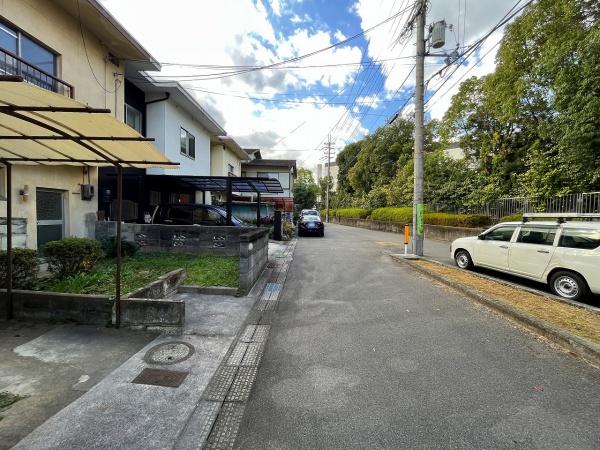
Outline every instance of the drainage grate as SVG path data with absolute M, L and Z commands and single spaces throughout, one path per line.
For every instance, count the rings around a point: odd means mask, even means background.
M 221 366 L 217 371 L 204 391 L 203 397 L 205 400 L 216 401 L 223 401 L 225 398 L 233 382 L 233 380 L 237 372 L 238 368 L 237 366 Z
M 183 372 L 161 369 L 145 368 L 132 382 L 132 383 L 176 388 L 180 386 L 188 375 L 188 372 Z
M 255 332 L 253 336 L 252 341 L 257 342 L 266 342 L 268 335 L 270 327 L 267 325 L 256 325 L 256 327 Z
M 214 426 L 204 447 L 206 449 L 226 449 L 233 448 L 236 438 L 244 413 L 245 406 L 238 403 L 224 403 L 220 411 Z
M 249 366 L 258 365 L 262 356 L 263 350 L 263 343 L 249 343 L 246 352 L 240 365 L 245 366 Z
M 255 380 L 257 375 L 258 369 L 257 367 L 241 367 L 238 371 L 231 387 L 227 395 L 226 402 L 246 402 L 248 399 Z
M 196 408 L 190 417 L 183 431 L 178 438 L 173 450 L 181 450 L 200 449 L 208 437 L 218 414 L 221 402 L 213 402 L 201 401 Z
M 269 262 L 268 262 L 266 267 L 269 268 L 275 268 L 276 266 L 275 262 L 271 261 Z
M 252 341 L 252 337 L 255 331 L 256 327 L 256 325 L 247 325 L 239 340 L 242 342 L 248 342 Z
M 194 347 L 186 342 L 177 341 L 175 342 L 162 343 L 151 348 L 145 355 L 143 359 L 150 364 L 164 365 L 173 364 L 186 360 L 194 353 Z
M 236 346 L 231 353 L 228 360 L 227 364 L 231 366 L 235 366 L 240 364 L 243 358 L 247 348 L 248 344 L 242 342 L 238 342 Z

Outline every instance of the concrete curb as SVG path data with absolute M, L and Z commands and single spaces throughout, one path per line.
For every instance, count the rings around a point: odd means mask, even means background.
M 236 296 L 239 292 L 238 288 L 227 287 L 217 286 L 208 286 L 186 285 L 182 285 L 177 288 L 179 292 L 200 294 L 211 295 L 219 295 Z
M 513 307 L 475 291 L 469 286 L 463 283 L 449 280 L 420 266 L 409 260 L 406 260 L 393 255 L 389 255 L 396 261 L 400 262 L 425 275 L 454 289 L 464 295 L 511 318 L 527 328 L 545 337 L 576 355 L 588 361 L 596 366 L 600 367 L 600 345 L 593 343 L 545 321 L 538 319 L 520 311 Z

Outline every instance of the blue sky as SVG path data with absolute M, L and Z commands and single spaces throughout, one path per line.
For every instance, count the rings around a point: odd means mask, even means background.
M 408 33 L 401 42 L 396 42 L 410 15 L 414 0 L 126 0 L 102 0 L 104 4 L 163 65 L 162 73 L 154 74 L 159 79 L 171 78 L 180 81 L 242 146 L 262 148 L 265 156 L 297 158 L 300 165 L 312 168 L 319 162 L 323 142 L 330 133 L 337 151 L 385 123 L 410 96 L 414 88 L 414 35 Z M 491 27 L 517 0 L 432 0 L 428 15 L 428 23 L 445 18 L 450 23 L 455 23 L 461 43 L 469 43 Z M 212 64 L 264 66 L 321 49 L 371 27 L 401 11 L 405 11 L 395 19 L 343 45 L 277 69 L 259 70 L 233 76 L 221 74 L 232 70 L 191 66 Z M 427 113 L 429 117 L 441 117 L 458 85 L 451 91 L 440 90 Z M 480 75 L 493 70 L 495 50 L 470 73 Z M 440 60 L 429 59 L 425 75 L 430 75 L 440 67 Z M 446 37 L 449 51 L 457 44 L 453 32 Z M 503 33 L 499 32 L 489 38 L 489 47 L 498 42 Z M 404 112 L 410 116 L 412 105 L 408 102 Z M 435 88 L 441 80 L 433 79 L 431 86 Z M 466 67 L 456 72 L 456 79 L 465 71 Z

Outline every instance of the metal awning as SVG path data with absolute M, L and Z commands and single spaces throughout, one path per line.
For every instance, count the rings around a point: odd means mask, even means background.
M 152 139 L 143 137 L 133 129 L 110 114 L 110 110 L 94 108 L 64 96 L 21 81 L 19 77 L 0 77 L 0 160 L 16 164 L 109 166 L 122 165 L 126 167 L 154 167 L 173 168 L 179 165 L 170 161 L 151 143 Z
M 164 175 L 149 175 L 148 178 L 167 182 L 174 182 L 184 184 L 194 190 L 201 191 L 224 192 L 228 191 L 228 183 L 231 183 L 231 192 L 270 194 L 278 194 L 284 192 L 279 180 L 275 179 L 260 177 L 237 177 L 215 176 L 196 176 Z
M 22 78 L 13 76 L 0 76 L 0 162 L 6 166 L 7 208 L 7 319 L 12 318 L 12 265 L 13 261 L 12 242 L 12 165 L 36 165 L 115 166 L 117 170 L 117 228 L 115 290 L 115 314 L 117 328 L 120 324 L 122 181 L 123 167 L 154 167 L 175 168 L 179 164 L 170 161 L 144 137 L 124 123 L 110 115 L 110 110 L 94 108 L 56 93 L 25 83 Z

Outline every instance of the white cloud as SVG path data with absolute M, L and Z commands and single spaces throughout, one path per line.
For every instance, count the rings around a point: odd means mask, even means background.
M 307 53 L 330 45 L 339 39 L 327 31 L 298 28 L 288 39 L 276 32 L 269 20 L 269 13 L 262 0 L 203 0 L 197 3 L 186 0 L 170 0 L 167 4 L 162 0 L 106 0 L 104 4 L 142 44 L 161 62 L 180 62 L 188 64 L 265 65 Z M 230 135 L 238 137 L 241 144 L 247 146 L 261 146 L 265 149 L 286 137 L 290 130 L 305 120 L 303 127 L 276 145 L 278 149 L 310 149 L 318 147 L 331 128 L 347 110 L 343 105 L 318 105 L 303 103 L 292 104 L 270 103 L 261 104 L 246 98 L 209 94 L 192 89 L 193 95 L 218 119 Z M 298 90 L 321 84 L 336 91 L 352 80 L 358 70 L 357 66 L 345 66 L 328 69 L 310 68 L 291 71 L 283 70 L 266 70 L 250 72 L 242 76 L 196 80 L 201 75 L 226 71 L 230 69 L 205 69 L 168 65 L 163 65 L 161 76 L 191 75 L 185 85 L 192 88 L 238 95 L 270 98 L 290 87 Z M 294 64 L 295 66 L 332 64 L 360 61 L 362 56 L 359 47 L 342 46 Z M 297 159 L 300 165 L 315 167 L 322 153 L 313 151 L 271 153 L 266 151 L 262 154 Z M 290 9 L 280 1 L 271 1 L 269 5 L 274 14 L 285 13 Z M 294 99 L 306 102 L 323 102 L 327 99 L 315 97 L 304 98 Z M 352 120 L 352 129 L 362 129 L 358 121 Z M 303 22 L 311 21 L 307 14 L 300 18 Z M 280 98 L 295 100 L 288 96 Z
M 275 15 L 280 16 L 281 14 L 281 4 L 279 0 L 270 0 L 270 5 L 272 10 Z

